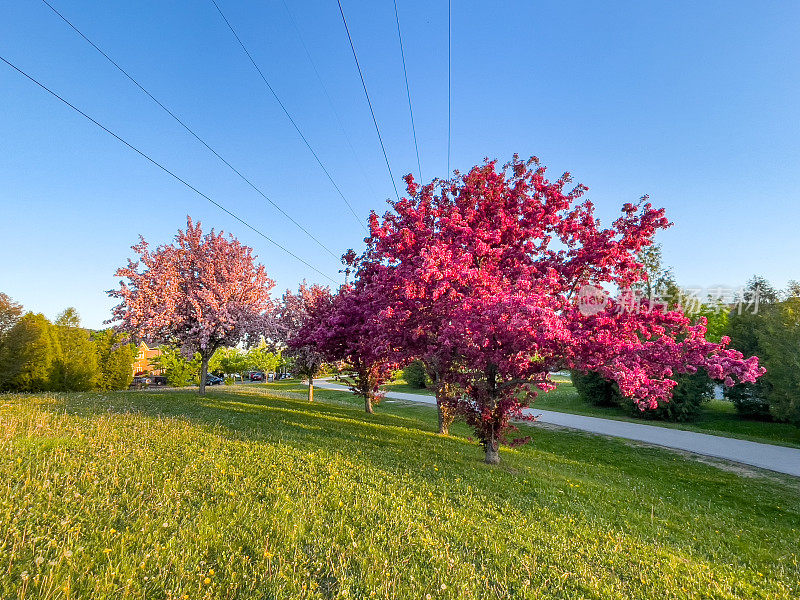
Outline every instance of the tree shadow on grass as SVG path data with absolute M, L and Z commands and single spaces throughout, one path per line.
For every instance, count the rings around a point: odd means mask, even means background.
M 354 449 L 381 469 L 398 464 L 411 469 L 418 464 L 428 464 L 443 451 L 473 464 L 480 464 L 481 450 L 473 443 L 462 437 L 442 437 L 436 433 L 435 422 L 421 418 L 377 412 L 368 416 L 358 405 L 327 401 L 308 403 L 304 395 L 236 387 L 209 390 L 203 398 L 194 390 L 154 390 L 77 394 L 59 394 L 51 396 L 41 408 L 50 412 L 90 418 L 99 416 L 136 414 L 155 419 L 162 418 L 176 419 L 214 430 L 215 434 L 234 439 L 255 442 L 288 444 L 304 449 L 318 449 L 322 443 L 327 450 L 351 454 Z

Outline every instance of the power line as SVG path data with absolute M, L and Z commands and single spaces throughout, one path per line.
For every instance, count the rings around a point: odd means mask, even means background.
M 240 46 L 279 105 L 282 110 L 289 120 L 332 184 L 354 217 L 363 228 L 368 231 L 363 220 L 359 218 L 352 206 L 332 177 L 330 173 L 321 160 L 275 91 L 260 68 L 259 67 L 233 27 L 215 0 L 211 0 L 222 18 Z
M 290 21 L 297 35 L 315 74 L 336 118 L 338 124 L 356 162 L 358 164 L 365 181 L 373 194 L 375 193 L 359 155 L 356 151 L 354 146 L 347 132 L 342 119 L 336 107 L 313 58 L 300 29 L 295 20 L 290 9 L 285 0 L 281 0 L 286 11 Z
M 413 111 L 408 78 L 403 44 L 396 0 L 394 0 L 394 10 L 396 19 L 397 29 L 403 67 L 406 89 L 411 121 L 413 135 L 417 161 L 418 163 L 418 171 L 420 179 L 420 184 L 422 181 L 421 164 L 413 115 Z
M 215 150 L 189 126 L 154 96 L 123 68 L 91 40 L 47 0 L 42 0 L 50 9 L 119 71 L 188 132 L 245 182 L 284 216 L 334 258 L 338 260 L 338 256 L 302 225 L 287 213 L 275 202 L 271 199 L 257 186 Z
M 448 0 L 448 111 L 447 156 L 447 176 L 449 180 L 451 175 L 450 170 L 451 135 L 451 0 Z
M 134 146 L 102 124 L 24 71 L 0 55 L 0 60 L 38 86 L 85 118 L 160 169 L 168 174 L 181 183 L 260 236 L 284 252 L 314 271 L 332 282 L 337 283 L 334 279 L 327 275 L 274 240 L 219 203 L 208 196 L 145 153 Z
M 357 56 L 353 41 L 347 23 L 340 0 L 337 0 L 340 12 L 350 45 L 355 61 L 372 117 L 390 176 L 398 201 L 399 201 L 399 194 L 391 168 L 386 150 L 382 138 L 377 121 L 368 93 L 364 78 Z

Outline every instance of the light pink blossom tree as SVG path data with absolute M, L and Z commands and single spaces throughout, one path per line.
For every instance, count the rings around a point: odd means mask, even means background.
M 109 295 L 122 301 L 113 309 L 111 323 L 149 343 L 166 343 L 178 345 L 189 356 L 199 353 L 201 358 L 200 395 L 204 394 L 209 359 L 218 348 L 257 341 L 263 331 L 268 330 L 273 307 L 269 294 L 274 284 L 268 277 L 263 266 L 256 264 L 252 249 L 243 245 L 233 237 L 212 231 L 204 235 L 199 222 L 195 225 L 188 216 L 186 231 L 179 230 L 172 244 L 161 245 L 153 251 L 143 237 L 132 249 L 139 255 L 137 261 L 128 260 L 128 265 L 115 271 L 122 278 L 119 289 L 108 291 Z

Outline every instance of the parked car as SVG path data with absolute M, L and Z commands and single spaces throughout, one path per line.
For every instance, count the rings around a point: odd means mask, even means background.
M 148 387 L 152 382 L 151 378 L 147 376 L 135 376 L 132 381 L 129 387 L 135 389 L 139 389 Z
M 249 377 L 250 381 L 264 381 L 265 377 L 263 372 L 255 372 L 255 371 L 249 373 Z
M 292 373 L 286 372 L 285 373 L 281 373 L 277 374 L 276 379 L 279 380 L 289 379 L 293 378 Z
M 152 384 L 156 386 L 166 386 L 167 384 L 167 380 L 166 376 L 162 376 L 161 375 L 157 376 L 153 376 L 152 379 Z
M 206 385 L 221 385 L 224 381 L 223 379 L 214 375 L 210 374 L 209 373 L 206 377 Z

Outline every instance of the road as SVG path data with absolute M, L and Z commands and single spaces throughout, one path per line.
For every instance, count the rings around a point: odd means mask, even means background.
M 736 462 L 795 476 L 800 478 L 800 449 L 779 446 L 658 426 L 579 415 L 546 410 L 526 409 L 527 414 L 537 416 L 538 422 L 614 437 L 627 439 Z M 386 397 L 392 399 L 435 405 L 435 399 L 428 395 L 388 391 Z M 321 388 L 347 391 L 345 386 L 323 380 L 316 380 L 315 385 Z

